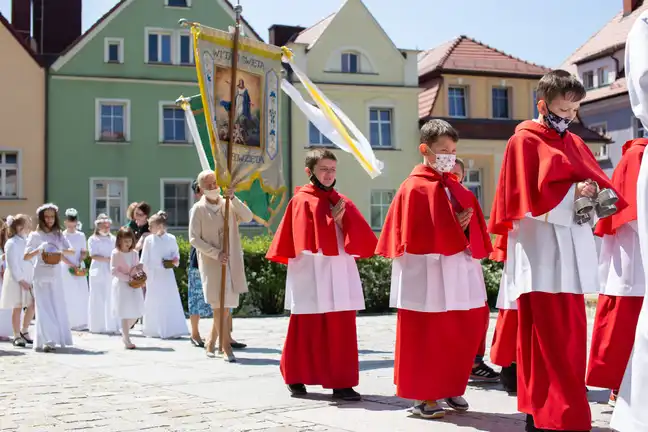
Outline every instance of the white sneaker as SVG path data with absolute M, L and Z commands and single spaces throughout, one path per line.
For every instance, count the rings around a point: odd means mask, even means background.
M 465 399 L 461 396 L 456 397 L 446 398 L 445 401 L 448 405 L 451 408 L 457 411 L 462 411 L 460 412 L 466 411 L 469 409 L 469 405 Z

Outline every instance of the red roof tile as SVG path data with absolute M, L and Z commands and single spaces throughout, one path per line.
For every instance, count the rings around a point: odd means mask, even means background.
M 510 75 L 519 75 L 539 78 L 551 69 L 516 58 L 471 38 L 462 35 L 437 47 L 419 54 L 419 78 L 432 72 L 455 71 L 498 74 L 503 76 Z
M 581 104 L 585 104 L 593 102 L 599 100 L 613 97 L 627 94 L 628 92 L 626 79 L 627 78 L 623 77 L 618 79 L 609 85 L 603 87 L 592 89 L 587 91 L 587 95 L 581 102 Z
M 443 81 L 442 77 L 438 77 L 427 81 L 423 86 L 424 90 L 420 93 L 418 98 L 419 114 L 419 118 L 423 118 L 432 115 L 432 111 L 434 107 L 435 102 Z

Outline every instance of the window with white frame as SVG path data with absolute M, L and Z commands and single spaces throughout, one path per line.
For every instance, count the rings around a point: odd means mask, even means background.
M 130 138 L 129 128 L 130 104 L 129 100 L 96 99 L 96 140 L 102 142 L 127 142 Z
M 393 111 L 389 108 L 370 108 L 369 113 L 370 139 L 371 146 L 379 148 L 392 148 L 392 125 Z
M 193 41 L 191 35 L 187 33 L 179 33 L 178 38 L 178 63 L 181 65 L 194 65 L 194 58 Z
M 583 79 L 583 84 L 586 90 L 587 89 L 593 89 L 594 87 L 594 72 L 592 71 L 587 71 L 585 72 L 584 72 L 582 77 Z
M 171 7 L 185 7 L 183 8 L 191 7 L 191 0 L 165 0 L 165 5 Z
M 395 190 L 372 190 L 370 200 L 370 220 L 372 229 L 376 231 L 382 230 L 385 219 L 390 206 L 395 194 Z
M 18 152 L 14 151 L 0 151 L 0 198 L 18 198 L 18 178 L 20 169 L 19 162 Z
M 449 114 L 450 117 L 467 117 L 467 100 L 466 95 L 467 91 L 466 87 L 452 86 L 448 88 Z
M 111 218 L 113 227 L 119 227 L 125 224 L 124 216 L 126 208 L 126 179 L 91 179 L 91 220 L 95 220 L 99 214 L 106 214 Z
M 498 119 L 507 119 L 511 118 L 510 105 L 510 93 L 509 88 L 503 87 L 492 87 L 492 106 L 493 118 Z
M 185 143 L 189 142 L 189 134 L 188 127 L 185 120 L 185 113 L 183 109 L 170 102 L 160 102 L 160 142 L 167 143 Z
M 359 73 L 359 55 L 356 53 L 347 52 L 342 54 L 341 59 L 341 69 L 343 73 Z
M 606 85 L 609 84 L 608 77 L 608 68 L 604 67 L 602 67 L 597 69 L 598 88 Z
M 162 206 L 168 217 L 168 226 L 171 228 L 186 228 L 189 224 L 189 213 L 192 203 L 192 192 L 191 188 L 192 180 L 176 179 L 162 179 L 161 183 L 162 193 Z
M 481 206 L 483 206 L 483 190 L 482 173 L 481 169 L 467 168 L 464 175 L 463 185 L 471 191 L 477 198 Z
M 648 136 L 648 135 L 645 130 L 641 121 L 637 118 L 633 117 L 634 130 L 634 134 L 635 138 L 647 138 Z
M 155 30 L 147 30 L 147 63 L 168 64 L 172 64 L 172 38 L 173 32 L 171 31 Z
M 597 132 L 600 135 L 605 136 L 607 133 L 607 123 L 605 122 L 602 122 L 598 123 L 592 124 L 589 126 L 589 130 L 590 129 Z
M 121 38 L 104 38 L 104 59 L 105 63 L 124 63 L 124 40 Z
M 609 158 L 608 149 L 608 144 L 601 144 L 599 149 L 596 153 L 595 156 L 597 160 L 604 160 Z
M 309 121 L 309 146 L 328 146 L 333 144 L 326 136 L 322 134 L 319 130 L 313 123 Z
M 535 119 L 539 117 L 539 113 L 537 105 L 537 90 L 534 89 L 533 92 L 533 118 Z

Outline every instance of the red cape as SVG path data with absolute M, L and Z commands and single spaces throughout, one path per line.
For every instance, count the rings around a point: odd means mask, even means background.
M 493 255 L 494 259 L 506 260 L 506 248 L 508 232 L 512 227 L 514 221 L 522 219 L 528 212 L 533 216 L 540 216 L 555 208 L 562 200 L 573 184 L 589 179 L 597 182 L 600 188 L 613 188 L 619 196 L 618 209 L 622 210 L 627 204 L 600 167 L 591 151 L 579 137 L 568 131 L 562 139 L 556 131 L 534 121 L 524 121 L 516 127 L 516 131 L 509 141 L 506 148 L 489 223 L 489 232 L 501 236 L 495 242 L 498 249 Z
M 288 204 L 284 215 L 265 258 L 280 263 L 287 264 L 289 259 L 296 258 L 301 252 L 308 251 L 315 253 L 321 250 L 324 256 L 335 256 L 339 254 L 335 224 L 331 209 L 341 198 L 345 200 L 345 213 L 342 220 L 344 241 L 344 249 L 346 253 L 362 258 L 367 258 L 373 256 L 377 240 L 376 236 L 371 228 L 355 205 L 348 198 L 334 190 L 326 192 L 310 184 L 297 188 L 294 196 Z
M 647 144 L 648 146 L 648 139 L 643 138 L 627 141 L 624 145 L 622 151 L 622 157 L 614 171 L 612 178 L 612 183 L 616 189 L 624 197 L 629 206 L 607 218 L 600 220 L 597 224 L 595 230 L 595 234 L 599 236 L 615 234 L 617 229 L 626 223 L 637 220 L 637 182 L 642 159 Z
M 401 257 L 405 252 L 418 255 L 431 254 L 454 255 L 470 247 L 473 257 L 479 259 L 486 257 L 492 249 L 482 211 L 476 198 L 470 191 L 460 184 L 452 174 L 440 174 L 425 165 L 418 165 L 400 187 L 389 209 L 376 251 L 376 254 L 389 258 Z M 456 212 L 473 207 L 474 213 L 468 227 L 470 240 L 469 242 L 456 217 Z M 446 192 L 446 186 L 457 202 L 459 208 L 454 208 Z

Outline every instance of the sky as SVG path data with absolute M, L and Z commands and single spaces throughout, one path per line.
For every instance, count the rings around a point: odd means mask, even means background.
M 622 9 L 623 0 L 545 0 L 541 1 L 523 0 L 363 0 L 385 31 L 399 48 L 426 50 L 461 35 L 465 35 L 519 58 L 552 68 L 559 67 L 570 55 Z M 241 0 L 243 15 L 253 28 L 267 41 L 268 29 L 273 24 L 299 25 L 307 27 L 340 8 L 345 0 Z M 87 29 L 115 4 L 117 0 L 83 0 L 83 30 Z M 0 0 L 0 12 L 10 20 L 11 0 Z M 150 2 L 164 0 L 137 0 Z M 217 0 L 193 0 L 195 2 Z

